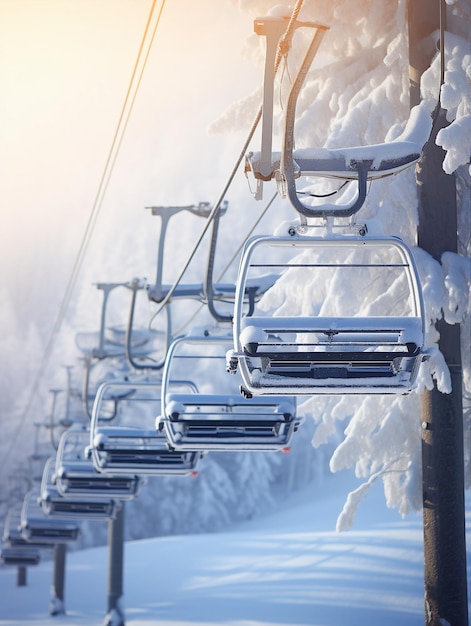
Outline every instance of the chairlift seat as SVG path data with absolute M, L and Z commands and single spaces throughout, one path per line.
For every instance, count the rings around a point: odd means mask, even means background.
M 333 149 L 321 148 L 308 148 L 293 150 L 294 177 L 298 178 L 302 176 L 312 176 L 338 178 L 344 180 L 354 180 L 358 178 L 361 168 L 365 168 L 367 180 L 373 180 L 398 173 L 412 164 L 420 158 L 421 146 L 413 141 L 400 141 L 364 146 Z M 247 157 L 255 177 L 266 181 L 267 177 L 260 172 L 261 151 L 248 152 Z M 270 177 L 280 170 L 281 152 L 272 152 L 272 171 Z
M 167 394 L 164 414 L 158 421 L 158 425 L 164 429 L 170 446 L 178 450 L 233 450 L 260 451 L 279 450 L 287 447 L 300 422 L 296 417 L 296 407 L 294 399 L 254 398 L 250 400 L 237 395 L 178 394 Z
M 62 435 L 57 452 L 54 477 L 54 484 L 61 496 L 68 497 L 78 496 L 92 498 L 109 498 L 132 499 L 138 495 L 142 482 L 139 476 L 126 474 L 112 474 L 105 476 L 97 470 L 87 449 L 90 436 L 89 431 L 81 428 L 71 428 Z M 45 469 L 45 481 L 52 481 L 51 470 Z
M 344 392 L 348 386 L 352 393 L 386 393 L 408 391 L 415 379 L 421 360 L 422 319 L 418 318 L 391 318 L 385 317 L 353 318 L 277 318 L 251 317 L 244 320 L 246 325 L 241 336 L 244 359 L 258 359 L 249 381 L 245 380 L 249 392 L 256 393 L 262 386 L 278 388 L 284 384 L 280 379 L 295 379 L 287 384 L 286 393 L 308 393 L 314 388 L 316 393 L 333 393 L 337 385 Z M 264 337 L 263 341 L 252 341 L 262 330 Z M 302 339 L 292 340 L 293 334 L 299 338 L 302 333 Z M 287 341 L 282 340 L 285 334 L 290 336 Z
M 74 542 L 78 539 L 80 532 L 80 526 L 76 520 L 66 519 L 64 515 L 59 518 L 53 519 L 46 514 L 38 501 L 38 496 L 31 492 L 25 498 L 21 515 L 21 534 L 27 541 L 53 544 Z
M 52 545 L 48 542 L 34 541 L 25 539 L 20 532 L 17 538 L 9 538 L 8 540 L 4 540 L 5 544 L 13 548 L 19 548 L 28 547 L 32 549 L 41 550 L 46 550 L 51 549 Z
M 162 381 L 162 414 L 156 421 L 157 428 L 164 432 L 171 450 L 236 450 L 259 451 L 280 450 L 288 446 L 292 435 L 298 427 L 300 422 L 296 417 L 296 402 L 294 398 L 260 398 L 249 400 L 231 391 L 226 394 L 218 394 L 194 392 L 190 393 L 173 392 L 169 387 L 170 376 L 176 362 L 181 358 L 196 358 L 203 361 L 207 358 L 225 358 L 225 353 L 233 337 L 226 333 L 221 335 L 216 331 L 197 329 L 186 336 L 175 339 L 169 348 Z M 243 304 L 243 294 L 240 299 Z
M 77 462 L 75 465 L 65 465 L 61 476 L 56 478 L 56 484 L 60 495 L 65 497 L 79 495 L 91 498 L 98 497 L 115 497 L 121 499 L 131 499 L 137 496 L 142 482 L 138 476 L 118 475 L 104 475 L 99 473 L 91 463 L 92 467 L 81 468 Z
M 160 413 L 161 401 L 161 382 L 142 382 L 122 381 L 104 383 L 98 389 L 94 404 L 89 439 L 89 449 L 93 463 L 98 472 L 103 475 L 110 475 L 118 473 L 122 475 L 132 474 L 159 475 L 187 475 L 194 472 L 201 457 L 201 453 L 195 451 L 179 452 L 169 450 L 165 436 L 155 430 L 155 416 Z M 108 421 L 102 418 L 104 404 L 111 398 L 125 391 L 128 395 L 122 399 L 125 405 L 121 407 L 120 417 L 132 420 L 132 424 L 109 425 Z M 196 390 L 194 384 L 186 380 L 170 381 L 172 388 Z M 153 428 L 142 427 L 134 425 L 136 418 L 144 422 L 145 426 L 152 424 Z
M 99 497 L 95 496 L 91 497 L 87 495 L 62 496 L 57 489 L 49 488 L 47 492 L 42 494 L 41 499 L 41 504 L 42 510 L 47 517 L 77 520 L 81 519 L 90 521 L 111 519 L 115 517 L 120 505 L 119 500 L 103 496 Z
M 201 456 L 198 451 L 183 451 L 169 450 L 164 435 L 156 430 L 146 430 L 133 427 L 97 427 L 95 431 L 95 435 L 91 449 L 95 463 L 104 474 L 114 471 L 124 472 L 129 471 L 137 471 L 142 474 L 163 475 L 188 475 L 195 471 Z
M 109 494 L 107 491 L 105 495 L 98 493 L 96 489 L 91 492 L 70 494 L 62 495 L 57 486 L 57 478 L 54 473 L 53 457 L 46 463 L 41 484 L 41 491 L 38 506 L 44 515 L 68 519 L 84 519 L 99 520 L 112 518 L 116 515 L 118 503 L 114 498 L 114 494 Z M 119 499 L 123 499 L 121 495 Z
M 28 541 L 24 538 L 21 532 L 21 507 L 8 510 L 8 512 L 5 520 L 4 532 L 2 537 L 2 541 L 5 546 L 13 549 L 26 549 L 39 551 L 40 550 L 49 549 L 54 546 L 47 542 Z
M 0 561 L 3 565 L 7 566 L 26 567 L 38 565 L 41 559 L 41 555 L 39 550 L 26 544 L 23 546 L 16 546 L 2 545 L 0 553 Z
M 80 496 L 90 498 L 115 497 L 121 499 L 133 499 L 138 495 L 142 482 L 138 475 L 104 475 L 98 472 L 91 459 L 84 461 L 74 461 L 76 462 L 63 461 L 56 476 L 55 484 L 60 496 L 67 497 Z

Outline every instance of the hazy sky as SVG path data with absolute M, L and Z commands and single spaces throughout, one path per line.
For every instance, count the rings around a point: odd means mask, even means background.
M 40 371 L 40 386 L 25 422 L 26 426 L 49 410 L 49 388 L 65 383 L 63 364 L 78 364 L 79 352 L 73 344 L 76 330 L 98 331 L 101 295 L 92 283 L 130 281 L 135 277 L 153 279 L 156 271 L 156 250 L 160 225 L 143 207 L 166 204 L 179 205 L 218 199 L 245 140 L 250 125 L 233 134 L 208 135 L 207 128 L 228 106 L 254 92 L 263 81 L 263 65 L 242 57 L 247 38 L 254 37 L 252 17 L 223 0 L 167 0 L 122 144 L 62 327 L 45 369 L 39 366 L 54 325 L 103 174 L 152 4 L 151 0 L 0 0 L 0 298 L 0 354 L 0 413 L 8 420 L 21 412 Z M 174 279 L 204 225 L 201 219 L 185 216 L 170 232 L 165 280 Z M 251 226 L 262 207 L 251 210 L 251 197 L 241 168 L 239 183 L 228 195 L 240 227 L 234 249 L 245 235 L 244 218 Z M 128 298 L 125 307 L 111 311 L 122 323 L 127 319 Z M 157 0 L 152 29 L 162 2 Z M 3 436 L 16 429 L 11 422 Z M 26 447 L 28 438 L 14 439 Z M 200 255 L 206 262 L 207 248 Z
M 23 298 L 19 303 L 17 286 L 12 297 L 22 308 L 35 308 L 42 294 L 48 298 L 51 288 L 61 293 L 86 225 L 99 186 L 152 3 L 151 0 L 0 0 L 0 148 L 1 222 L 0 249 L 3 285 L 22 284 Z M 149 228 L 150 219 L 142 207 L 151 204 L 182 204 L 204 200 L 216 200 L 240 148 L 240 137 L 207 137 L 207 127 L 228 105 L 252 92 L 262 80 L 262 69 L 241 57 L 245 39 L 253 34 L 252 18 L 222 0 L 171 0 L 166 3 L 136 101 L 102 208 L 88 257 L 92 258 L 108 239 L 128 228 Z M 162 2 L 157 0 L 153 24 Z

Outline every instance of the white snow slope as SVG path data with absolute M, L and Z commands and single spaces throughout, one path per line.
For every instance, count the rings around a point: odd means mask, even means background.
M 224 533 L 160 538 L 126 543 L 123 605 L 127 625 L 209 626 L 216 624 L 235 626 L 272 626 L 284 624 L 299 626 L 422 625 L 424 621 L 423 606 L 423 571 L 422 518 L 418 513 L 402 520 L 395 511 L 385 508 L 381 488 L 374 488 L 356 518 L 354 530 L 343 533 L 334 532 L 336 518 L 345 496 L 344 477 L 335 476 L 322 491 L 322 495 L 316 495 L 316 487 L 295 494 L 283 510 L 267 518 L 252 521 Z M 0 626 L 60 624 L 97 626 L 103 624 L 107 605 L 107 547 L 68 553 L 66 587 L 66 616 L 48 617 L 49 595 L 52 578 L 52 563 L 46 561 L 28 571 L 28 586 L 17 588 L 15 568 L 0 569 Z

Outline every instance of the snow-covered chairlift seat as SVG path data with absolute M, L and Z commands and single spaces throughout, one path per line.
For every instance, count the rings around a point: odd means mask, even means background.
M 55 461 L 55 485 L 60 495 L 66 497 L 78 496 L 92 498 L 98 497 L 126 499 L 134 499 L 138 494 L 143 481 L 136 475 L 121 474 L 105 475 L 99 473 L 95 467 L 88 448 L 90 436 L 89 430 L 80 426 L 71 428 L 64 432 L 60 440 Z
M 80 524 L 74 519 L 65 519 L 65 516 L 53 518 L 48 516 L 44 511 L 40 503 L 40 498 L 38 493 L 32 490 L 26 494 L 23 504 L 21 515 L 21 522 L 20 527 L 22 536 L 28 541 L 54 544 L 63 543 L 72 543 L 76 541 L 80 534 Z
M 115 472 L 125 473 L 132 472 L 149 475 L 189 475 L 195 473 L 202 454 L 196 451 L 174 451 L 169 449 L 164 434 L 155 430 L 155 416 L 160 413 L 161 385 L 156 383 L 109 382 L 101 385 L 97 391 L 92 416 L 89 447 L 95 467 L 103 475 Z M 139 422 L 139 417 L 143 417 L 142 403 L 151 402 L 149 418 L 152 428 L 145 428 L 134 425 L 110 425 L 100 419 L 103 403 L 117 394 L 121 394 L 128 404 L 124 411 L 128 410 L 132 421 Z M 194 388 L 192 384 L 186 381 L 172 382 L 177 389 Z
M 20 530 L 21 524 L 21 506 L 10 508 L 6 516 L 0 554 L 0 561 L 3 565 L 18 566 L 33 566 L 38 564 L 41 558 L 41 550 L 48 549 L 52 549 L 55 545 L 47 542 L 28 541 L 23 537 Z
M 340 269 L 390 272 L 390 290 L 402 283 L 402 289 L 409 292 L 404 298 L 405 314 L 400 316 L 394 315 L 342 316 L 321 314 L 305 316 L 282 316 L 244 315 L 240 298 L 236 298 L 234 317 L 234 349 L 227 354 L 227 371 L 239 371 L 243 381 L 245 395 L 375 394 L 407 394 L 414 388 L 420 364 L 424 357 L 424 321 L 422 295 L 415 264 L 409 249 L 399 238 L 372 238 L 351 236 L 332 239 L 312 237 L 254 238 L 247 246 L 242 259 L 238 278 L 241 288 L 249 271 L 266 263 L 254 263 L 254 253 L 263 258 L 262 247 L 291 248 L 295 251 L 338 251 L 344 247 L 352 254 L 369 250 L 396 255 L 392 262 L 349 262 L 346 256 L 341 263 L 294 261 L 275 263 L 284 271 L 290 268 L 307 273 L 307 278 L 297 275 L 291 279 L 312 283 L 314 298 L 317 275 L 313 272 L 325 269 Z M 362 283 L 360 278 L 357 287 L 361 292 Z
M 292 435 L 297 430 L 301 420 L 296 417 L 296 402 L 294 398 L 259 398 L 251 400 L 242 398 L 236 389 L 230 393 L 177 393 L 169 391 L 168 381 L 179 357 L 178 350 L 184 347 L 198 357 L 200 364 L 207 358 L 215 358 L 214 354 L 209 354 L 205 351 L 209 346 L 222 348 L 221 359 L 225 358 L 225 348 L 230 345 L 231 337 L 207 334 L 200 335 L 195 334 L 174 340 L 169 349 L 163 375 L 162 386 L 162 414 L 157 420 L 157 429 L 164 431 L 170 447 L 175 450 L 262 451 L 277 451 L 289 447 Z M 215 387 L 220 386 L 215 369 Z M 221 367 L 222 377 L 225 371 Z
M 101 521 L 115 518 L 121 505 L 119 500 L 100 498 L 87 498 L 84 496 L 64 497 L 57 492 L 48 494 L 46 499 L 41 500 L 42 509 L 47 517 L 75 520 Z
M 14 546 L 2 544 L 0 551 L 0 564 L 7 566 L 26 567 L 38 565 L 41 558 L 40 550 L 32 546 L 25 542 L 25 544 L 21 546 L 15 545 Z
M 54 518 L 97 521 L 111 519 L 115 517 L 121 505 L 120 500 L 111 495 L 99 495 L 95 493 L 91 498 L 88 494 L 61 495 L 56 485 L 56 479 L 54 471 L 55 460 L 51 457 L 44 469 L 40 492 L 39 503 L 44 515 Z
M 93 451 L 95 461 L 104 472 L 111 471 L 126 471 L 133 468 L 143 474 L 160 475 L 188 475 L 197 471 L 197 466 L 202 454 L 195 451 L 183 452 L 170 450 L 164 435 L 154 429 L 146 431 L 132 427 L 101 427 L 94 440 Z
M 298 212 L 306 217 L 323 217 L 327 216 L 348 217 L 357 212 L 365 202 L 368 181 L 374 180 L 397 174 L 417 161 L 420 157 L 423 146 L 429 135 L 431 124 L 430 117 L 424 106 L 418 106 L 412 109 L 409 121 L 402 135 L 395 140 L 379 144 L 332 149 L 322 148 L 302 148 L 284 152 L 284 160 L 281 152 L 272 152 L 272 169 L 270 177 L 277 177 L 280 172 L 286 183 L 286 189 L 290 202 Z M 323 203 L 317 206 L 301 201 L 296 185 L 296 180 L 304 177 L 320 177 L 335 178 L 348 181 L 357 181 L 357 193 L 345 204 L 337 204 Z M 255 178 L 265 180 L 268 178 L 260 173 L 261 152 L 252 152 L 247 155 L 247 160 Z
M 296 419 L 296 404 L 293 398 L 278 400 L 274 398 L 261 398 L 245 399 L 238 394 L 230 395 L 186 394 L 168 394 L 164 415 L 159 422 L 165 431 L 170 446 L 179 450 L 228 450 L 275 451 L 287 448 L 293 434 L 298 428 L 300 421 Z

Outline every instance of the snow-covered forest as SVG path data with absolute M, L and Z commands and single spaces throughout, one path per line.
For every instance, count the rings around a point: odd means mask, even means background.
M 21 132 L 8 134 L 2 161 L 16 175 L 1 213 L 6 215 L 2 244 L 2 334 L 0 503 L 2 516 L 40 470 L 30 457 L 35 447 L 52 455 L 51 430 L 35 423 L 49 424 L 53 389 L 65 389 L 70 374 L 70 395 L 58 393 L 54 416 L 81 419 L 84 366 L 75 338 L 99 331 L 102 294 L 95 283 L 138 281 L 153 286 L 160 221 L 142 207 L 216 202 L 261 103 L 265 40 L 252 33 L 252 20 L 273 10 L 273 0 L 234 1 L 216 10 L 212 3 L 177 2 L 164 7 L 133 109 L 106 188 L 98 185 L 150 4 L 119 2 L 117 15 L 111 12 L 111 2 L 85 3 L 66 12 L 51 0 L 42 19 L 57 21 L 53 46 L 48 50 L 44 39 L 17 60 L 35 12 L 34 3 L 1 2 L 2 32 L 15 27 L 18 41 L 0 35 L 6 87 L 13 76 L 26 81 L 13 100 L 2 103 L 6 127 L 14 109 L 25 123 Z M 435 380 L 441 392 L 450 392 L 448 371 L 437 347 L 436 319 L 462 324 L 465 426 L 469 426 L 471 387 L 470 333 L 471 231 L 471 184 L 469 160 L 471 152 L 471 9 L 465 0 L 447 2 L 449 31 L 446 35 L 444 84 L 440 86 L 440 57 L 438 50 L 421 83 L 422 100 L 430 116 L 440 101 L 450 124 L 436 138 L 446 153 L 444 171 L 456 176 L 459 204 L 459 254 L 447 253 L 440 264 L 416 246 L 418 212 L 414 167 L 372 183 L 356 221 L 367 224 L 371 233 L 400 236 L 413 250 L 424 290 L 428 348 L 434 356 L 421 366 L 418 388 L 407 396 L 313 396 L 298 399 L 298 414 L 305 420 L 293 439 L 291 453 L 210 452 L 201 462 L 197 478 L 149 477 L 138 498 L 128 505 L 126 529 L 128 539 L 221 530 L 232 522 L 250 519 L 270 510 L 303 485 L 316 483 L 321 490 L 327 473 L 348 469 L 358 478 L 356 494 L 365 494 L 374 481 L 382 481 L 386 504 L 404 516 L 421 508 L 420 393 Z M 410 115 L 407 1 L 376 0 L 323 2 L 304 1 L 299 18 L 329 26 L 318 55 L 307 75 L 297 106 L 296 148 L 338 148 L 390 142 L 400 136 Z M 225 197 L 229 205 L 220 223 L 214 274 L 234 284 L 240 247 L 250 233 L 271 235 L 281 223 L 297 218 L 287 199 L 277 197 L 257 225 L 255 221 L 277 190 L 273 182 L 265 184 L 264 202 L 256 202 L 241 165 Z M 170 284 L 178 277 L 204 226 L 202 218 L 185 211 L 169 221 L 163 265 L 164 281 Z M 309 33 L 299 30 L 275 86 L 274 149 L 280 149 L 287 91 L 300 63 Z M 311 284 L 287 280 L 269 290 L 259 306 L 275 310 L 289 303 L 291 316 L 302 315 L 307 304 L 318 307 Z M 363 311 L 379 299 L 386 308 L 395 306 L 394 296 L 384 298 L 384 283 L 362 291 L 355 282 L 338 278 L 329 297 L 334 305 L 347 298 Z M 188 300 L 171 304 L 174 334 L 213 322 L 206 308 Z M 91 206 L 102 209 L 62 317 L 61 310 Z M 49 52 L 50 91 L 41 92 L 39 84 L 26 84 L 29 58 Z M 131 291 L 125 288 L 111 293 L 108 310 L 110 327 L 126 327 Z M 182 284 L 203 282 L 210 239 L 206 234 L 182 279 Z M 140 290 L 135 326 L 161 328 L 163 314 Z M 122 359 L 105 359 L 92 370 L 92 390 L 106 376 L 132 375 Z M 337 529 L 349 529 L 362 498 L 350 497 L 338 512 Z M 79 545 L 103 544 L 106 534 L 105 524 L 89 523 Z M 59 85 L 66 75 L 72 83 L 76 69 L 76 89 L 87 90 L 86 107 L 78 108 L 79 90 L 68 97 Z M 91 18 L 98 24 L 90 30 L 87 57 L 79 64 L 82 37 Z M 315 183 L 316 194 L 329 194 L 339 185 L 325 178 Z M 63 68 L 54 55 L 65 45 L 72 61 Z M 471 439 L 465 434 L 467 478 L 471 480 Z M 227 375 L 223 366 L 211 375 L 217 387 Z M 102 44 L 102 29 L 110 25 L 109 50 Z M 257 130 L 249 149 L 260 150 L 260 136 Z M 96 80 L 90 69 L 99 63 Z M 30 180 L 27 172 L 40 169 Z M 108 89 L 112 98 L 100 98 Z M 59 99 L 57 111 L 50 100 Z

